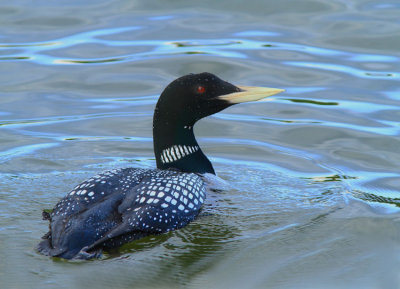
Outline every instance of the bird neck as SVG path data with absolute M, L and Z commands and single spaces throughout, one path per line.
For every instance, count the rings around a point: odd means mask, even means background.
M 156 107 L 153 120 L 153 143 L 157 166 L 158 169 L 177 169 L 184 172 L 203 173 L 209 173 L 216 174 L 211 163 L 200 148 L 195 138 L 193 130 L 193 126 L 195 122 L 191 122 L 185 121 L 186 118 L 178 113 L 173 113 L 167 110 L 161 110 Z

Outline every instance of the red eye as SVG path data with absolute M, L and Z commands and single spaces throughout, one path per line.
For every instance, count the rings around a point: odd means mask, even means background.
M 198 86 L 197 88 L 197 92 L 201 94 L 205 92 L 205 87 L 201 86 Z

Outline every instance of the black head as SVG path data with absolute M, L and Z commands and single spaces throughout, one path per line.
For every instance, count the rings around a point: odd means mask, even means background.
M 222 80 L 213 74 L 205 73 L 186 75 L 175 80 L 169 84 L 161 94 L 156 106 L 153 122 L 153 127 L 154 149 L 157 162 L 157 167 L 161 169 L 178 169 L 186 172 L 209 173 L 214 173 L 214 170 L 210 162 L 200 149 L 193 133 L 193 125 L 200 119 L 218 112 L 234 104 L 244 102 L 257 100 L 284 91 L 279 89 L 241 86 L 236 86 Z
M 219 96 L 241 91 L 240 88 L 220 79 L 216 76 L 210 73 L 205 72 L 198 74 L 191 74 L 183 76 L 175 80 L 168 85 L 160 96 L 156 109 L 163 109 L 168 110 L 169 115 L 173 112 L 177 114 L 176 116 L 186 125 L 192 125 L 198 120 L 202 118 L 218 112 L 228 107 L 233 104 L 225 100 L 217 98 Z

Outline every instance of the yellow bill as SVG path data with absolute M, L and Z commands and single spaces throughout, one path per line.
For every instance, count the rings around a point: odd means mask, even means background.
M 238 86 L 241 90 L 241 91 L 224 95 L 218 96 L 219 99 L 224 100 L 230 103 L 235 104 L 239 103 L 255 101 L 274 95 L 279 93 L 285 91 L 284 89 L 273 88 L 263 87 L 241 86 Z

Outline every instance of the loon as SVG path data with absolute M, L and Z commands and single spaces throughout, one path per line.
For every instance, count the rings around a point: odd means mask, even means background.
M 241 86 L 235 86 L 210 73 L 205 72 L 198 74 L 191 74 L 180 77 L 169 84 L 159 97 L 154 113 L 153 122 L 153 140 L 157 169 L 125 168 L 103 172 L 79 184 L 56 204 L 51 213 L 43 211 L 43 219 L 49 220 L 49 232 L 44 235 L 36 249 L 41 253 L 49 256 L 67 259 L 87 259 L 99 257 L 102 251 L 116 248 L 128 242 L 150 235 L 160 234 L 184 227 L 196 218 L 206 198 L 206 186 L 202 176 L 206 174 L 215 174 L 214 168 L 199 146 L 194 136 L 193 127 L 198 120 L 218 112 L 234 104 L 258 100 L 282 92 L 282 89 Z

